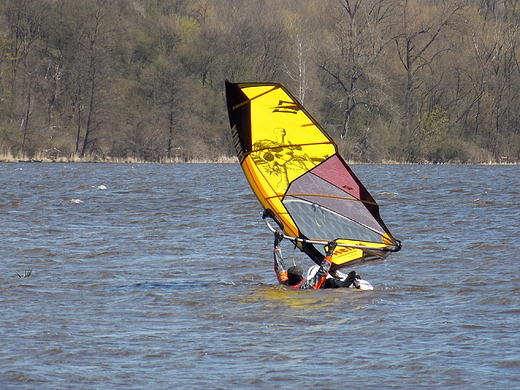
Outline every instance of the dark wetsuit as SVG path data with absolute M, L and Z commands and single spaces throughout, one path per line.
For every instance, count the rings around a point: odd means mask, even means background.
M 325 257 L 322 262 L 318 270 L 314 276 L 310 279 L 303 279 L 303 277 L 299 283 L 293 285 L 289 284 L 289 276 L 284 264 L 283 258 L 281 254 L 281 249 L 278 247 L 273 250 L 274 260 L 274 269 L 280 284 L 288 285 L 293 288 L 304 289 L 320 289 L 323 285 L 327 277 L 331 264 L 330 257 Z
M 284 235 L 280 232 L 276 232 L 275 237 L 273 254 L 274 258 L 274 269 L 279 283 L 293 288 L 302 289 L 338 288 L 343 287 L 350 287 L 354 282 L 357 276 L 353 270 L 344 281 L 342 281 L 332 278 L 327 279 L 330 270 L 332 253 L 334 249 L 334 246 L 328 248 L 327 256 L 323 257 L 318 270 L 311 279 L 307 279 L 301 278 L 301 280 L 294 283 L 292 278 L 285 266 L 279 245 Z

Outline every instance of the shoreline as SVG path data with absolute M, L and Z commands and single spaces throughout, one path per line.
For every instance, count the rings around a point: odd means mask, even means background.
M 108 157 L 102 158 L 97 156 L 91 157 L 86 157 L 82 158 L 78 157 L 64 158 L 66 157 L 52 158 L 45 157 L 39 158 L 29 158 L 6 156 L 0 156 L 0 163 L 108 163 L 129 164 L 127 163 L 136 164 L 171 164 L 188 163 L 192 164 L 201 163 L 238 163 L 238 158 L 222 156 L 215 159 L 194 159 L 188 160 L 177 158 L 166 159 L 157 161 L 149 161 L 133 158 L 114 158 Z
M 202 160 L 196 159 L 189 160 L 177 159 L 169 159 L 162 161 L 147 161 L 138 159 L 108 158 L 103 159 L 99 158 L 89 159 L 91 158 L 57 159 L 14 159 L 7 159 L 0 157 L 0 163 L 37 163 L 75 163 L 79 164 L 86 163 L 109 164 L 238 164 L 238 158 L 234 157 L 221 157 L 217 159 L 206 159 Z M 368 162 L 346 161 L 350 165 L 464 165 L 487 166 L 515 166 L 520 164 L 516 162 L 501 163 L 497 162 L 465 163 L 459 162 L 448 162 L 436 163 L 430 162 L 416 163 L 392 161 L 372 162 Z
M 110 163 L 155 164 L 179 164 L 183 163 L 190 164 L 209 164 L 213 163 L 238 164 L 240 160 L 235 156 L 222 156 L 212 159 L 185 159 L 177 157 L 171 158 L 166 158 L 155 161 L 149 161 L 138 158 L 103 157 L 96 155 L 90 155 L 83 157 L 79 157 L 73 154 L 67 157 L 63 156 L 56 157 L 45 155 L 37 155 L 33 158 L 29 158 L 24 156 L 13 156 L 10 154 L 0 154 L 0 163 Z M 393 160 L 383 160 L 380 162 L 364 162 L 348 160 L 346 164 L 351 164 L 364 165 L 362 164 L 373 165 L 480 165 L 484 166 L 495 165 L 502 165 L 506 166 L 513 165 L 519 165 L 520 161 L 508 162 L 497 162 L 493 161 L 481 162 L 472 162 L 468 163 L 459 161 L 437 162 L 425 161 L 416 163 L 408 162 L 401 162 Z

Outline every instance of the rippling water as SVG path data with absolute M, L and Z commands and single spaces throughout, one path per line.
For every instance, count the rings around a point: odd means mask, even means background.
M 237 165 L 224 164 L 170 165 L 145 164 L 0 164 L 0 310 L 0 388 L 5 389 L 66 389 L 281 388 L 487 388 L 520 388 L 520 354 L 518 328 L 520 317 L 520 244 L 520 166 L 430 166 L 356 165 L 352 167 L 380 204 L 383 218 L 394 235 L 403 241 L 403 250 L 383 262 L 364 266 L 356 270 L 374 285 L 374 291 L 336 290 L 288 291 L 278 286 L 272 268 L 271 237 L 260 218 L 261 211 Z M 294 256 L 287 242 L 283 248 L 286 258 Z M 19 279 L 17 274 L 31 270 L 31 276 Z

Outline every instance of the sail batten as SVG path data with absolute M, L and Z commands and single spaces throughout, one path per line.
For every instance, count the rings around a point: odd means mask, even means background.
M 400 243 L 394 239 L 379 215 L 379 206 L 339 154 L 335 143 L 330 137 L 283 85 L 270 83 L 226 83 L 226 94 L 229 117 L 238 158 L 249 184 L 264 209 L 269 210 L 282 226 L 285 234 L 293 238 L 295 243 L 315 261 L 318 253 L 324 254 L 323 245 L 335 239 L 339 244 L 333 255 L 333 262 L 337 269 L 352 264 L 386 257 L 388 253 L 400 249 Z

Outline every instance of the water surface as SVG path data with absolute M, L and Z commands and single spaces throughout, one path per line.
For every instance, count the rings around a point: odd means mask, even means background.
M 272 237 L 261 220 L 261 211 L 237 164 L 0 164 L 0 311 L 0 383 L 2 389 L 66 389 L 279 388 L 473 388 L 488 389 L 520 387 L 519 306 L 520 168 L 516 166 L 473 166 L 353 165 L 354 170 L 380 204 L 382 217 L 395 236 L 403 241 L 403 250 L 384 261 L 355 269 L 375 286 L 374 291 L 335 290 L 288 291 L 276 285 L 271 254 Z M 283 247 L 286 259 L 304 260 L 287 242 Z M 30 277 L 18 278 L 25 270 L 32 270 Z

